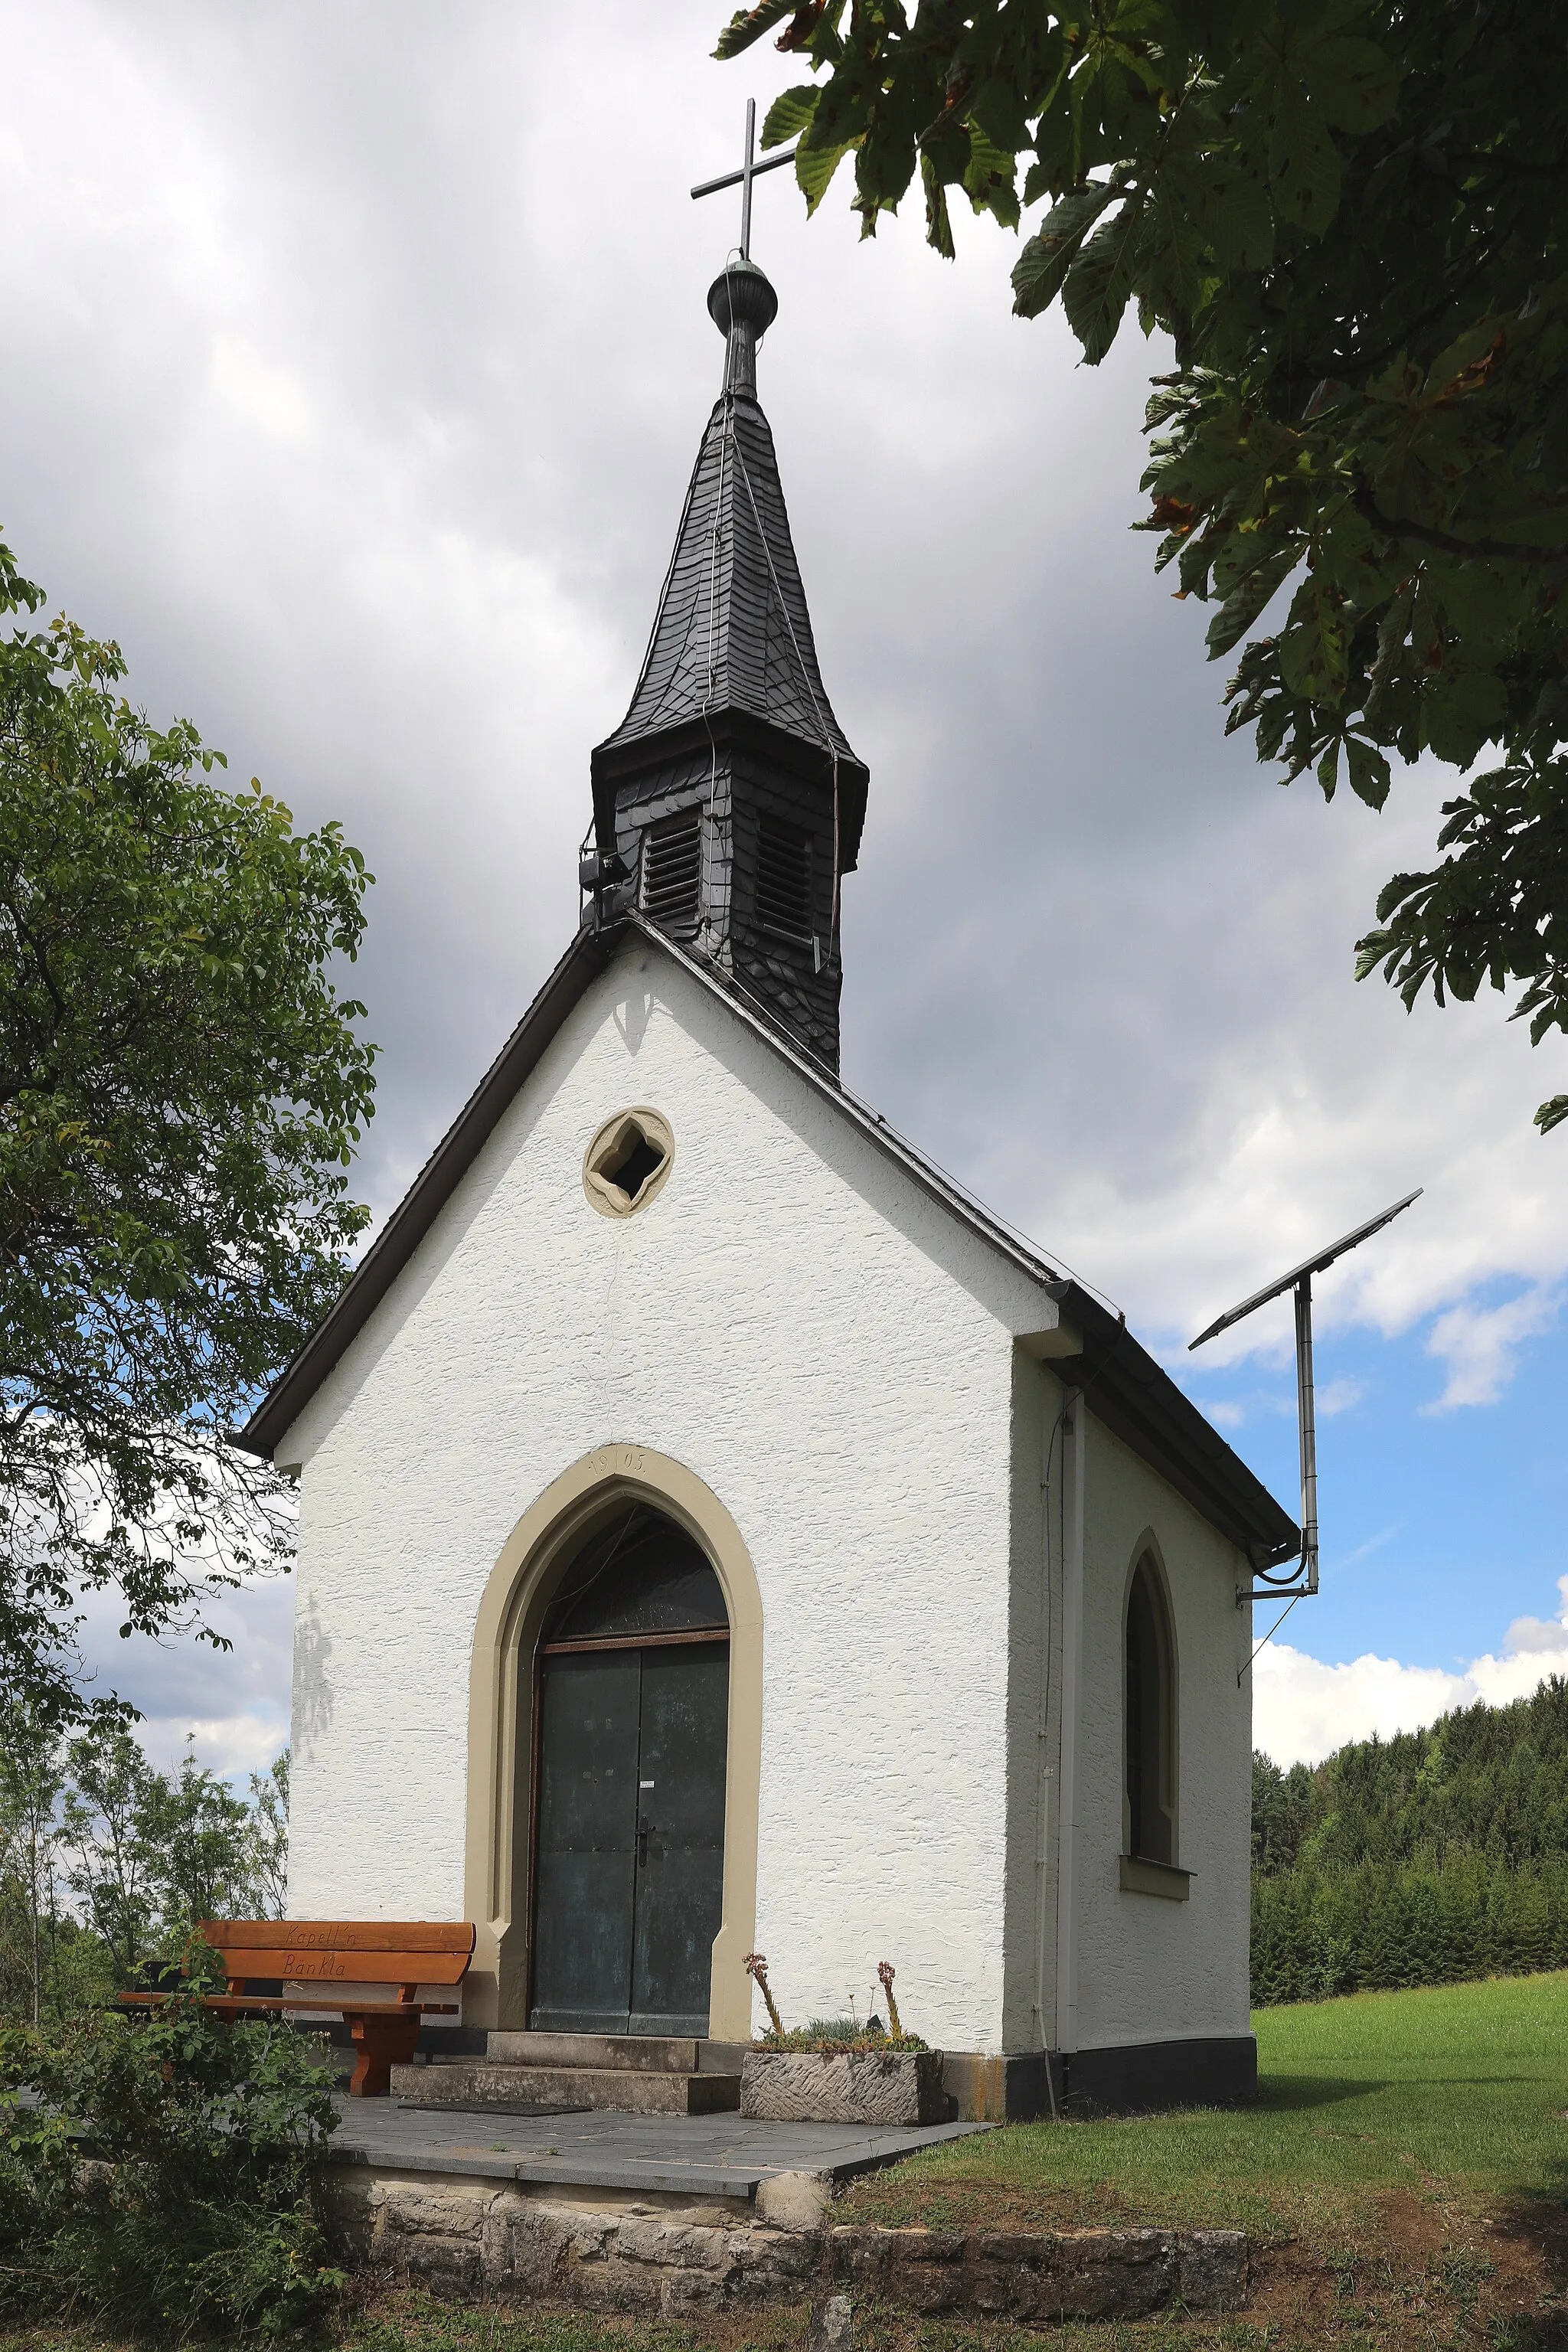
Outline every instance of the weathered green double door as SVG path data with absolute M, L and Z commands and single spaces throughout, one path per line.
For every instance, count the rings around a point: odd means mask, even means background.
M 726 1640 L 679 1641 L 643 1646 L 597 1647 L 541 1657 L 531 2024 L 536 2031 L 702 2035 L 708 2032 L 711 1947 L 721 1920 L 729 1661 Z

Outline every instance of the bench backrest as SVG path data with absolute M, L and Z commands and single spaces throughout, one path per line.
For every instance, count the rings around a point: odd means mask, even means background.
M 203 1937 L 219 1951 L 231 1987 L 254 1979 L 335 1980 L 353 1983 L 452 1985 L 460 1981 L 469 1968 L 477 1933 L 471 1922 L 203 1921 Z

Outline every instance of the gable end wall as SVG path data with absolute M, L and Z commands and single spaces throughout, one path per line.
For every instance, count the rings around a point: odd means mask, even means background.
M 542 1489 L 600 1445 L 641 1444 L 679 1461 L 708 1485 L 737 1522 L 763 1592 L 764 1687 L 756 1931 L 790 2018 L 865 2007 L 881 1958 L 897 1965 L 907 2022 L 952 2049 L 1003 2046 L 1009 1612 L 1014 1509 L 1013 1333 L 1051 1319 L 1037 1286 L 984 1245 L 667 958 L 638 944 L 589 989 L 445 1207 L 423 1245 L 303 1413 L 279 1457 L 303 1463 L 296 1658 L 294 1853 L 289 1900 L 295 1916 L 461 1917 L 469 1658 L 479 1598 L 511 1529 Z M 581 1190 L 582 1151 L 606 1116 L 640 1101 L 662 1110 L 677 1139 L 670 1178 L 648 1209 L 625 1221 L 596 1215 Z

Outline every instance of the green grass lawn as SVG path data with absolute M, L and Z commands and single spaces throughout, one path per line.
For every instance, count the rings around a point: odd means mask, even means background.
M 952 2145 L 855 2184 L 841 2218 L 895 2225 L 1065 2227 L 1134 2221 L 1244 2226 L 1262 2251 L 1245 2320 L 1084 2330 L 1085 2340 L 1121 2338 L 1147 2352 L 1173 2344 L 1257 2347 L 1489 2347 L 1500 2352 L 1543 2352 L 1568 2340 L 1568 1978 L 1562 1973 L 1440 1989 L 1366 1995 L 1258 2013 L 1260 2099 L 1247 2110 L 1189 2110 L 1145 2117 L 1011 2127 Z
M 1365 2210 L 1369 2191 L 1442 2189 L 1479 2210 L 1557 2202 L 1568 2185 L 1568 1975 L 1559 1973 L 1440 1989 L 1372 1994 L 1257 2013 L 1261 2095 L 1257 2106 L 1079 2124 L 1016 2126 L 955 2144 L 858 2183 L 844 2217 L 948 2226 L 986 2210 L 1079 2223 L 1134 2212 L 1140 2220 L 1242 2224 L 1267 2233 L 1298 2225 L 1303 2200 L 1316 2210 Z
M 1015 2126 L 953 2144 L 857 2183 L 834 2219 L 898 2225 L 1049 2227 L 1125 2221 L 1243 2225 L 1263 2250 L 1246 2312 L 1232 2319 L 1054 2326 L 1035 2337 L 995 2324 L 962 2325 L 858 2307 L 855 2352 L 1010 2352 L 1032 2340 L 1055 2352 L 1568 2352 L 1568 1973 L 1430 1990 L 1368 1995 L 1258 2015 L 1262 2097 L 1247 2111 L 1193 2111 L 1126 2120 Z M 344 2312 L 330 2340 L 338 2352 L 799 2352 L 807 2309 L 768 2309 L 689 2327 L 435 2303 L 426 2296 L 392 2293 Z M 0 2327 L 0 2352 L 110 2352 L 93 2332 Z

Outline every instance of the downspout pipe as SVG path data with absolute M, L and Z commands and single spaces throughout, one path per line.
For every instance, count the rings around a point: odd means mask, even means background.
M 1298 1390 L 1300 1486 L 1301 1565 L 1305 1574 L 1305 1594 L 1313 1595 L 1319 1591 L 1319 1538 L 1311 1276 L 1309 1272 L 1297 1282 L 1294 1293 Z
M 1058 1720 L 1058 1796 L 1057 2007 L 1055 2044 L 1064 2059 L 1078 2049 L 1078 1875 L 1080 1706 L 1083 1654 L 1086 1412 L 1081 1391 L 1074 1390 L 1066 1401 L 1067 1477 L 1063 1578 L 1061 1696 Z

